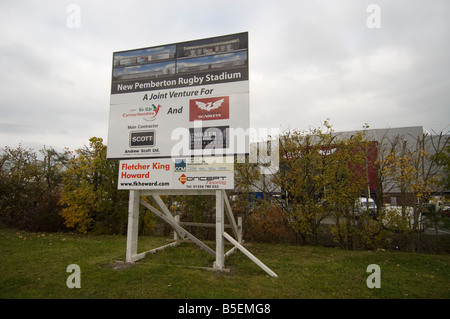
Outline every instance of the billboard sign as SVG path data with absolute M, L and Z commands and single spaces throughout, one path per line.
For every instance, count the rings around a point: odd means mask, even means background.
M 166 158 L 205 155 L 205 151 L 215 150 L 217 154 L 231 155 L 248 153 L 248 141 L 234 143 L 234 129 L 246 131 L 249 127 L 248 41 L 247 32 L 217 37 L 113 53 L 113 62 L 107 152 L 107 159 Z
M 191 189 L 195 190 L 234 189 L 234 157 L 228 157 L 219 162 L 210 158 L 200 158 L 183 158 L 171 159 L 167 158 L 157 159 L 144 159 L 120 160 L 119 172 L 118 189 L 128 190 L 129 189 L 180 189 L 182 190 Z

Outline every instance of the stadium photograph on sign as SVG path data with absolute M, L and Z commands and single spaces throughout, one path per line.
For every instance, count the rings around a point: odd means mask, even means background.
M 171 88 L 181 87 L 195 84 L 189 81 L 190 75 L 199 73 L 198 78 L 203 78 L 202 83 L 227 81 L 235 79 L 241 81 L 248 80 L 248 41 L 247 32 L 231 35 L 161 46 L 114 53 L 113 58 L 112 90 L 113 94 L 139 91 L 164 87 Z M 135 80 L 151 80 L 149 85 L 135 85 Z M 163 83 L 153 85 L 151 83 Z

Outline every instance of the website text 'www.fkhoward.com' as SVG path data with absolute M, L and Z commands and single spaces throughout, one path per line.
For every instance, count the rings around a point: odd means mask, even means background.
M 160 186 L 158 187 L 170 186 L 170 183 L 168 182 L 157 182 L 159 181 L 152 182 L 148 182 L 135 181 L 131 182 L 120 182 L 121 186 Z

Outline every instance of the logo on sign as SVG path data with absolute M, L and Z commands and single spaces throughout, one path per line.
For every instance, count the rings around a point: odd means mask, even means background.
M 136 147 L 151 146 L 155 146 L 155 131 L 151 130 L 152 131 L 143 131 L 131 132 L 130 135 L 130 147 Z
M 175 172 L 185 172 L 186 170 L 186 160 L 184 159 L 176 159 L 175 162 Z
M 219 149 L 223 149 L 228 148 L 228 136 L 229 126 L 220 126 L 216 127 L 189 128 L 190 136 L 190 150 L 210 148 L 211 149 L 215 148 Z
M 137 109 L 133 109 L 129 110 L 129 113 L 123 113 L 122 117 L 126 118 L 130 117 L 131 118 L 136 118 L 141 117 L 146 121 L 153 121 L 156 117 L 160 111 L 161 105 L 157 105 L 152 104 L 152 106 L 145 107 L 140 107 Z
M 188 178 L 184 175 L 186 174 L 182 174 L 179 178 L 178 180 L 184 185 L 186 183 L 187 179 Z
M 214 120 L 229 119 L 229 96 L 221 97 L 198 99 L 190 100 L 189 104 L 190 110 L 189 121 L 201 120 L 203 121 L 210 120 Z
M 179 178 L 178 180 L 184 185 L 187 181 L 191 182 L 195 182 L 203 184 L 209 184 L 207 185 L 214 184 L 226 184 L 226 176 L 191 176 L 187 177 L 184 173 Z
M 147 112 L 148 115 L 144 116 L 143 119 L 147 121 L 153 121 L 156 117 L 161 107 L 162 106 L 158 104 L 156 107 L 153 103 L 151 107 L 146 107 L 146 108 L 142 110 L 143 111 Z M 139 109 L 141 112 L 141 108 Z

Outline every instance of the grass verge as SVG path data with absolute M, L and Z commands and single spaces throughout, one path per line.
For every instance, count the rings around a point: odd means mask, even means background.
M 450 299 L 450 255 L 419 254 L 384 251 L 348 251 L 332 248 L 309 246 L 278 245 L 247 243 L 245 247 L 276 273 L 280 278 L 272 278 L 239 251 L 226 258 L 226 267 L 230 272 L 219 272 L 204 270 L 213 266 L 214 259 L 192 243 L 184 243 L 149 256 L 131 265 L 123 263 L 125 259 L 126 236 L 86 236 L 64 233 L 32 233 L 0 228 L 0 299 L 55 299 L 98 298 L 191 299 L 271 299 L 326 298 L 401 299 L 405 298 L 434 299 Z M 69 289 L 65 283 L 70 274 L 66 270 L 69 264 L 78 264 L 81 270 L 81 289 Z M 381 288 L 368 289 L 366 282 L 369 275 L 366 271 L 369 264 L 378 264 L 381 270 Z M 169 243 L 166 238 L 139 237 L 138 253 Z M 210 243 L 211 248 L 215 249 L 214 244 Z

